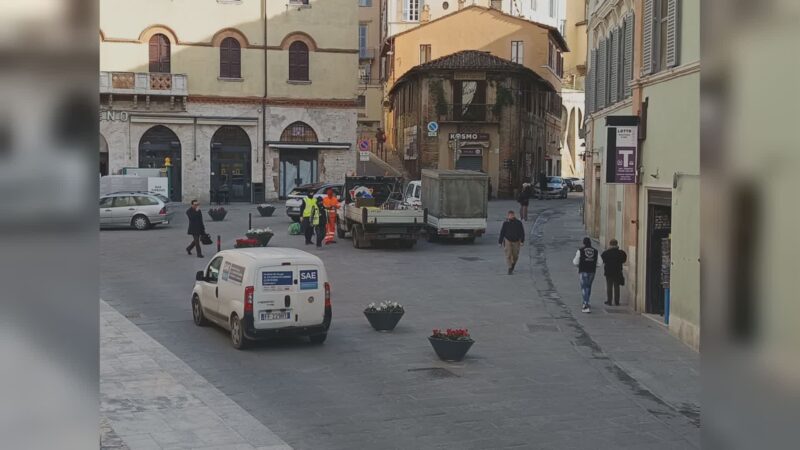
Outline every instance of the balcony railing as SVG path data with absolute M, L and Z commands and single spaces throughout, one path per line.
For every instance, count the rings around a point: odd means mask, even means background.
M 497 110 L 494 104 L 471 104 L 467 105 L 449 104 L 448 103 L 445 114 L 439 114 L 445 111 L 438 111 L 434 105 L 434 110 L 440 121 L 447 122 L 499 122 L 501 111 Z
M 183 74 L 136 72 L 100 72 L 100 81 L 99 86 L 101 94 L 157 95 L 166 96 L 188 96 L 188 84 L 187 75 Z

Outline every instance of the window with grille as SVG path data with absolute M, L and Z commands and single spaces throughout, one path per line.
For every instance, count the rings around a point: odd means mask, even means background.
M 166 36 L 162 34 L 156 34 L 150 38 L 149 45 L 149 72 L 154 73 L 171 73 L 170 55 L 170 42 Z
M 359 66 L 359 79 L 361 83 L 365 84 L 369 84 L 371 81 L 371 64 L 363 64 Z
M 415 22 L 419 21 L 421 5 L 422 0 L 405 0 L 404 5 L 404 20 L 407 21 Z
M 289 48 L 289 80 L 294 81 L 309 81 L 309 50 L 307 45 L 301 41 L 294 41 Z
M 359 26 L 359 50 L 360 58 L 367 58 L 368 32 L 368 24 L 362 23 Z
M 429 44 L 421 44 L 420 47 L 420 64 L 422 64 L 430 61 L 431 59 L 431 45 Z
M 524 52 L 523 41 L 511 41 L 511 61 L 519 64 L 523 64 L 523 58 Z
M 359 6 L 362 7 L 371 7 L 372 5 L 372 0 L 359 0 Z
M 241 78 L 241 48 L 239 43 L 235 38 L 229 37 L 221 41 L 220 50 L 220 78 Z
M 298 121 L 291 124 L 282 132 L 280 140 L 282 142 L 317 142 L 318 140 L 316 133 L 310 126 L 303 122 Z

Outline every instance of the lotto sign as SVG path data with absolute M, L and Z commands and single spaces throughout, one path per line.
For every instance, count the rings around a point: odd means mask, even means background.
M 633 184 L 637 183 L 638 167 L 638 126 L 639 120 L 638 116 L 608 116 L 606 122 L 607 138 L 606 183 Z
M 318 270 L 300 270 L 300 290 L 307 290 L 318 289 Z

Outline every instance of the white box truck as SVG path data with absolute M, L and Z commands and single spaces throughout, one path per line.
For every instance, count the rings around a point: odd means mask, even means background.
M 461 239 L 471 242 L 485 233 L 487 227 L 488 209 L 488 187 L 489 179 L 487 174 L 481 172 L 465 170 L 437 170 L 423 169 L 421 180 L 421 204 L 427 211 L 426 227 L 429 242 L 444 238 Z

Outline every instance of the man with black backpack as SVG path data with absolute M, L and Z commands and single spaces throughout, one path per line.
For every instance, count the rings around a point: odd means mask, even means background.
M 599 252 L 591 246 L 591 239 L 586 236 L 583 240 L 583 247 L 578 249 L 573 260 L 573 264 L 578 267 L 579 277 L 582 294 L 582 312 L 586 313 L 590 313 L 590 303 L 591 289 L 597 268 L 600 264 Z

